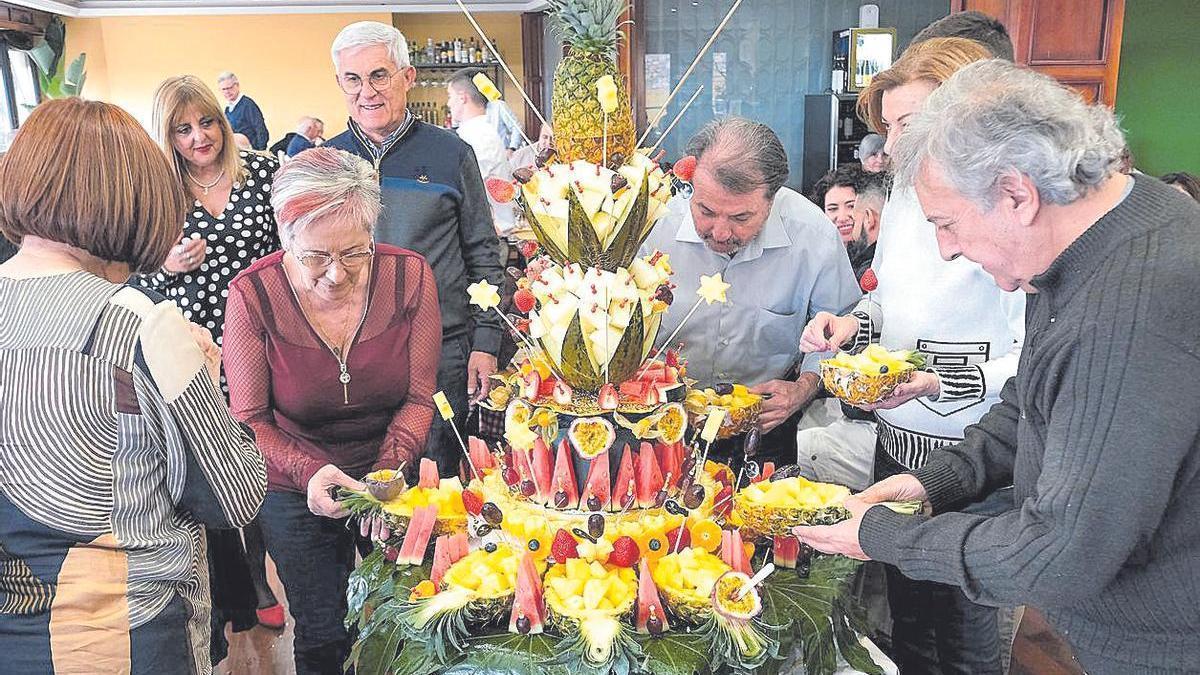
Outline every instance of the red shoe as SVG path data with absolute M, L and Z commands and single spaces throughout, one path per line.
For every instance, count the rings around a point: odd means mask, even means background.
M 265 608 L 257 609 L 256 614 L 259 625 L 272 629 L 282 629 L 285 625 L 285 615 L 283 607 L 278 603 Z

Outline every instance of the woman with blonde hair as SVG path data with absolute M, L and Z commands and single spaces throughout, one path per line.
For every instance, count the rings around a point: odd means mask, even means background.
M 45 102 L 32 111 L 0 165 L 0 234 L 21 245 L 18 254 L 0 266 L 0 385 L 4 422 L 0 426 L 0 597 L 0 641 L 4 673 L 209 673 L 209 591 L 204 570 L 205 533 L 201 527 L 235 528 L 249 521 L 259 509 L 265 490 L 265 464 L 250 434 L 230 416 L 217 383 L 220 355 L 207 332 L 186 321 L 176 306 L 152 292 L 126 284 L 130 274 L 158 270 L 178 239 L 186 202 L 168 163 L 131 115 L 114 105 L 71 98 Z
M 912 189 L 895 191 L 884 208 L 872 267 L 879 286 L 846 316 L 819 313 L 803 331 L 801 351 L 859 350 L 875 339 L 887 349 L 913 349 L 925 354 L 927 366 L 880 403 L 863 408 L 876 411 L 878 430 L 874 453 L 874 480 L 922 467 L 932 449 L 963 439 L 964 428 L 976 422 L 997 401 L 1004 383 L 1015 374 L 1024 336 L 1024 293 L 1005 293 L 982 267 L 963 258 L 942 260 L 933 226 L 928 222 Z M 1001 673 L 1001 651 L 996 609 L 971 603 L 958 587 L 907 579 L 891 566 L 887 568 L 888 597 L 893 621 L 893 657 L 903 673 Z M 934 38 L 911 46 L 891 68 L 875 76 L 859 97 L 858 112 L 878 133 L 886 134 L 885 150 L 890 153 L 910 117 L 921 108 L 927 96 L 965 65 L 992 57 L 981 43 L 962 38 Z M 999 510 L 989 503 L 963 509 Z
M 164 79 L 155 92 L 152 124 L 163 152 L 169 158 L 177 185 L 190 198 L 183 225 L 183 233 L 158 272 L 143 278 L 142 283 L 173 300 L 190 320 L 210 330 L 218 347 L 222 344 L 225 306 L 229 282 L 253 261 L 278 249 L 277 227 L 270 203 L 270 181 L 279 164 L 272 158 L 238 149 L 231 127 L 212 91 L 197 77 L 186 75 Z M 285 614 L 266 581 L 265 553 L 256 521 L 243 529 L 245 544 L 236 531 L 210 532 L 211 581 L 214 604 L 214 663 L 224 657 L 223 624 L 232 622 L 234 631 L 248 630 L 258 623 L 270 628 L 282 628 Z

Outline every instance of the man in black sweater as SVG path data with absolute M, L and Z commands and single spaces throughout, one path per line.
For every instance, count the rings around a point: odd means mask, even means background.
M 891 563 L 912 578 L 959 585 L 974 602 L 999 605 L 1027 604 L 1040 608 L 1072 644 L 1083 667 L 1092 675 L 1197 672 L 1200 656 L 1200 377 L 1200 206 L 1152 178 L 1116 172 L 1124 142 L 1110 109 L 1086 105 L 1078 95 L 1044 76 L 1001 61 L 983 61 L 964 68 L 930 96 L 923 111 L 911 119 L 893 157 L 899 184 L 913 183 L 945 258 L 964 256 L 981 264 L 1003 288 L 1027 290 L 1026 339 L 1017 376 L 1006 384 L 1000 402 L 956 444 L 934 451 L 922 469 L 888 478 L 847 502 L 854 518 L 834 526 L 796 529 L 802 540 L 820 550 Z M 1015 501 L 1011 511 L 990 517 L 952 511 L 1012 483 Z M 920 499 L 932 515 L 904 516 L 878 506 L 879 501 Z

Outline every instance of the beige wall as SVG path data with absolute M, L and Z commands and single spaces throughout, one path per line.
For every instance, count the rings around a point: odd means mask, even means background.
M 328 46 L 343 26 L 358 20 L 391 21 L 389 13 L 347 14 L 115 17 L 66 20 L 67 53 L 88 52 L 88 78 L 83 95 L 109 101 L 122 106 L 148 126 L 154 90 L 165 77 L 188 73 L 204 79 L 222 101 L 214 81 L 218 73 L 230 69 L 238 75 L 244 93 L 254 98 L 263 110 L 272 142 L 292 130 L 300 116 L 311 114 L 325 120 L 327 137 L 344 130 L 347 115 L 341 93 L 334 81 Z
M 361 20 L 392 22 L 410 38 L 424 44 L 426 36 L 441 39 L 473 35 L 466 19 L 454 14 L 406 14 L 393 16 L 387 13 L 340 13 L 215 16 L 163 16 L 66 19 L 68 57 L 84 51 L 88 54 L 85 96 L 119 104 L 148 126 L 154 89 L 166 76 L 192 73 L 207 82 L 218 96 L 215 79 L 219 72 L 230 69 L 238 75 L 244 93 L 255 99 L 262 109 L 273 142 L 293 129 L 299 117 L 312 114 L 325 121 L 327 138 L 344 130 L 347 115 L 342 96 L 334 81 L 328 46 L 344 25 Z M 500 42 L 500 49 L 517 75 L 521 76 L 520 14 L 480 14 L 480 23 Z M 430 89 L 414 92 L 414 100 L 445 101 L 444 92 Z M 509 103 L 519 117 L 523 115 L 523 104 Z

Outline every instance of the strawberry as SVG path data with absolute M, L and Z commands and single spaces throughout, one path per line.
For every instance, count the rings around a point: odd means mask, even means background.
M 605 383 L 600 389 L 598 393 L 597 400 L 600 407 L 604 410 L 616 410 L 619 406 L 619 398 L 617 390 L 612 383 Z
M 878 288 L 878 280 L 876 275 L 873 270 L 869 268 L 863 275 L 860 281 L 860 286 L 864 292 L 872 292 Z
M 490 176 L 485 182 L 485 186 L 488 193 L 494 201 L 501 204 L 505 204 L 511 202 L 515 197 L 515 188 L 513 182 Z
M 538 242 L 534 240 L 521 240 L 518 245 L 518 250 L 522 256 L 528 260 L 532 258 L 538 252 L 539 246 Z
M 687 182 L 691 182 L 697 165 L 697 157 L 688 155 L 675 162 L 673 169 L 674 174 L 682 181 Z
M 563 529 L 559 529 L 556 534 L 551 547 L 551 555 L 557 563 L 562 563 L 571 558 L 579 558 L 578 543 L 570 533 Z
M 629 536 L 621 536 L 612 543 L 613 550 L 608 559 L 608 563 L 620 567 L 632 567 L 637 564 L 640 557 L 640 550 L 635 540 Z
M 518 288 L 514 294 L 513 299 L 516 308 L 522 313 L 528 314 L 536 305 L 536 300 L 534 294 L 528 288 Z
M 462 499 L 466 512 L 471 515 L 476 517 L 480 515 L 482 509 L 483 503 L 482 497 L 477 493 L 472 490 L 467 489 L 462 491 Z
M 691 545 L 691 538 L 690 533 L 686 527 L 681 526 L 667 532 L 664 536 L 671 550 L 677 549 L 681 550 Z M 681 539 L 677 547 L 676 545 L 676 539 Z
M 399 549 L 400 548 L 388 545 L 384 549 L 384 554 L 386 561 L 394 563 L 398 559 L 399 553 Z

